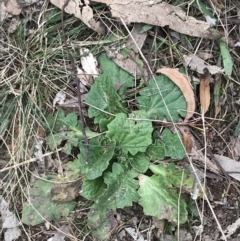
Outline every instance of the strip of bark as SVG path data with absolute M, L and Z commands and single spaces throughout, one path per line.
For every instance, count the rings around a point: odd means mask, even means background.
M 210 105 L 210 80 L 211 76 L 208 69 L 206 68 L 204 68 L 204 74 L 201 74 L 200 77 L 200 101 L 202 109 L 202 113 L 205 114 L 207 112 Z

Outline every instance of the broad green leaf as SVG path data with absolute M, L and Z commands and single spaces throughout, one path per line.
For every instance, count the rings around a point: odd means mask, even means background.
M 153 164 L 150 165 L 149 168 L 155 175 L 164 176 L 169 184 L 173 185 L 175 187 L 180 187 L 183 189 L 182 190 L 190 192 L 193 187 L 194 183 L 194 178 L 190 173 L 188 170 L 182 169 L 176 169 L 174 164 L 172 163 L 171 163 L 167 165 L 160 165 L 162 164 L 157 165 Z
M 171 186 L 171 184 L 162 176 L 154 175 L 150 177 L 141 174 L 139 177 L 139 181 L 140 187 L 138 191 L 140 196 L 139 203 L 143 208 L 144 214 L 152 216 L 159 220 L 162 219 L 167 219 L 168 221 L 182 224 L 187 221 L 187 206 L 184 200 L 179 198 L 179 193 L 177 189 Z M 178 217 L 179 214 L 179 219 Z
M 220 39 L 219 44 L 221 53 L 223 61 L 223 64 L 226 76 L 229 77 L 231 76 L 233 68 L 233 63 L 232 58 L 230 54 L 227 46 L 225 42 L 221 40 Z
M 173 159 L 183 159 L 186 155 L 185 149 L 184 148 L 178 135 L 171 132 L 169 129 L 165 128 L 163 132 L 162 133 L 162 143 L 164 144 L 165 152 L 165 156 L 170 157 Z
M 85 181 L 83 185 L 83 191 L 82 195 L 87 198 L 95 201 L 88 215 L 88 226 L 91 228 L 93 236 L 101 240 L 109 240 L 111 229 L 113 226 L 114 215 L 113 211 L 117 208 L 123 208 L 127 206 L 132 206 L 132 203 L 138 201 L 139 197 L 137 190 L 139 181 L 135 180 L 137 174 L 134 170 L 125 171 L 121 165 L 117 163 L 113 163 L 112 172 L 106 172 L 104 175 L 104 184 L 101 178 L 89 181 Z
M 79 147 L 81 152 L 78 156 L 78 160 L 79 158 L 81 172 L 85 174 L 89 180 L 91 180 L 101 176 L 104 170 L 106 170 L 109 164 L 109 162 L 112 158 L 114 153 L 115 145 L 114 141 L 105 141 L 107 140 L 101 141 L 101 139 L 99 138 L 94 138 L 89 141 L 88 159 L 88 163 L 86 163 L 85 153 L 86 154 L 84 143 Z
M 90 105 L 88 112 L 90 118 L 95 117 L 94 121 L 96 122 L 94 123 L 99 123 L 101 119 L 107 119 L 110 115 L 106 113 L 114 114 L 121 113 L 121 112 L 126 113 L 127 111 L 124 106 L 120 97 L 117 93 L 117 92 L 114 86 L 113 79 L 114 77 L 109 74 L 104 74 L 106 75 L 102 75 L 95 79 L 95 83 L 93 84 L 89 93 L 86 99 L 86 103 Z
M 149 164 L 149 159 L 151 158 L 147 157 L 144 153 L 137 153 L 137 154 L 133 156 L 131 155 L 128 156 L 128 159 L 132 167 L 137 171 L 141 173 L 145 173 L 147 171 Z
M 154 144 L 150 145 L 147 149 L 147 150 L 146 154 L 153 160 L 162 160 L 166 157 L 170 157 L 173 159 L 181 159 L 185 157 L 186 155 L 185 150 L 177 134 L 172 133 L 169 129 L 165 128 L 160 136 L 162 138 L 160 139 L 156 139 Z
M 101 119 L 99 122 L 99 127 L 101 132 L 104 132 L 108 130 L 107 125 L 112 121 L 109 119 Z
M 54 221 L 59 220 L 62 216 L 66 216 L 75 208 L 76 204 L 74 201 L 58 203 L 51 201 L 51 194 L 52 182 L 40 179 L 35 182 L 33 187 L 29 189 L 30 195 L 31 204 L 27 203 L 24 203 L 22 213 L 22 222 L 25 224 L 34 226 L 35 225 L 45 222 L 45 220 L 49 221 L 54 220 Z
M 234 135 L 235 134 L 236 136 L 240 136 L 240 122 L 239 122 L 236 127 Z
M 56 149 L 62 142 L 64 139 L 65 141 L 65 133 L 61 132 L 59 133 L 53 134 L 48 136 L 47 138 L 46 136 L 46 143 L 49 147 L 52 150 Z
M 143 33 L 146 32 L 154 27 L 153 25 L 148 24 L 144 24 L 139 31 L 139 33 Z
M 118 91 L 118 92 L 120 95 L 121 96 L 125 95 L 127 89 L 134 86 L 134 77 L 122 69 L 109 58 L 108 57 L 106 53 L 102 53 L 98 58 L 98 60 L 99 64 L 104 76 L 111 76 L 111 82 L 113 85 L 114 86 L 117 84 L 122 84 L 122 85 Z
M 155 119 L 162 120 L 166 117 L 168 121 L 174 120 L 172 121 L 177 121 L 180 115 L 184 117 L 186 114 L 187 107 L 185 99 L 181 91 L 169 78 L 164 75 L 154 77 L 156 78 L 156 84 L 153 78 L 148 82 L 148 86 L 144 88 L 140 91 L 140 96 L 136 98 L 138 102 L 138 108 L 141 110 L 145 110 L 149 119 Z M 162 96 L 160 94 L 158 88 L 160 89 Z M 157 87 L 156 85 L 157 82 Z
M 122 166 L 121 165 L 117 163 L 113 163 L 112 170 L 112 172 L 106 172 L 104 175 L 104 181 L 107 185 L 107 188 L 99 198 L 97 201 L 100 205 L 105 205 L 105 206 L 113 209 L 118 208 L 123 208 L 128 206 L 132 206 L 132 202 L 134 202 L 138 201 L 139 197 L 139 196 L 136 189 L 138 188 L 138 181 L 134 179 L 137 175 L 137 172 L 136 172 L 132 170 L 124 170 Z
M 96 238 L 94 239 L 101 241 L 110 240 L 110 237 L 115 223 L 113 223 L 115 219 L 114 214 L 114 210 L 110 210 L 112 208 L 105 205 L 101 206 L 95 202 L 88 213 L 88 226 L 91 230 L 91 234 Z
M 62 121 L 61 120 L 65 115 L 63 110 L 61 109 L 59 109 L 56 113 L 55 115 L 48 115 L 45 122 L 44 123 L 45 128 L 49 131 L 52 132 L 56 132 L 60 130 L 60 129 L 63 125 Z
M 64 175 L 58 175 L 54 180 L 51 190 L 51 199 L 52 201 L 63 202 L 74 200 L 78 195 L 80 191 L 82 183 L 80 179 L 81 172 L 80 165 L 78 160 L 73 160 L 75 161 L 70 161 L 64 164 L 63 165 Z
M 56 120 L 56 123 L 57 121 L 59 126 L 62 122 L 61 127 L 66 126 L 65 130 L 63 130 L 59 133 L 51 134 L 46 138 L 46 142 L 47 144 L 51 150 L 55 150 L 62 142 L 62 141 L 66 141 L 65 146 L 64 144 L 63 151 L 67 154 L 71 154 L 71 151 L 73 147 L 77 147 L 82 142 L 83 138 L 82 129 L 79 121 L 75 112 L 68 114 L 65 118 L 64 113 L 60 112 L 58 112 L 62 114 L 61 115 L 59 114 Z M 99 133 L 95 133 L 89 130 L 89 128 L 85 128 L 85 131 L 88 138 L 94 137 L 95 136 Z
M 77 147 L 82 140 L 83 136 L 84 135 L 79 136 L 80 134 L 80 129 L 78 132 L 74 131 L 67 131 L 67 130 L 62 132 L 50 135 L 46 138 L 46 142 L 49 147 L 51 150 L 55 150 L 62 142 L 63 141 L 67 141 L 64 146 L 63 149 L 63 151 L 67 154 L 71 154 L 72 147 Z M 89 131 L 88 134 L 92 135 L 93 132 Z M 94 135 L 96 135 L 95 133 Z
M 69 114 L 65 117 L 60 119 L 64 125 L 66 125 L 69 129 L 74 130 L 80 130 L 80 121 L 79 121 L 76 113 L 74 112 L 73 112 Z
M 73 160 L 75 161 L 70 161 L 64 164 L 63 165 L 64 172 L 65 176 L 66 176 L 72 179 L 73 180 L 77 178 L 78 178 L 81 173 L 81 166 L 79 162 L 79 160 Z
M 156 140 L 154 144 L 153 144 L 148 147 L 146 152 L 147 156 L 149 156 L 151 160 L 163 160 L 165 157 L 165 150 L 164 143 L 160 140 Z
M 99 199 L 99 198 L 105 190 L 107 187 L 107 186 L 104 182 L 104 180 L 102 176 L 92 180 L 85 180 L 82 185 L 82 191 L 81 196 L 89 200 L 95 201 Z
M 115 142 L 116 142 L 116 146 L 121 149 L 123 153 L 128 153 L 128 152 L 133 155 L 134 155 L 139 152 L 145 152 L 148 146 L 151 144 L 152 140 L 151 135 L 153 130 L 151 122 L 144 120 L 133 120 L 127 119 L 127 118 L 126 114 L 122 113 L 116 115 L 115 119 L 109 124 L 108 125 L 108 131 L 106 135 L 109 138 Z

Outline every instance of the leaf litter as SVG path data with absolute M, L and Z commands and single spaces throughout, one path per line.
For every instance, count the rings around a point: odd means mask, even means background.
M 168 121 L 171 119 L 166 110 L 161 113 L 158 109 L 165 109 L 163 104 L 163 108 L 159 108 L 158 103 L 163 100 L 155 99 L 156 93 L 150 91 L 154 91 L 154 85 L 151 86 L 151 79 L 146 85 L 141 88 L 137 101 L 137 108 L 141 109 L 141 111 L 130 114 L 124 98 L 128 95 L 127 91 L 129 87 L 133 87 L 133 79 L 132 75 L 141 73 L 136 71 L 136 63 L 127 61 L 133 52 L 126 57 L 126 52 L 131 53 L 125 48 L 122 52 L 120 58 L 118 55 L 117 60 L 112 59 L 119 66 L 112 65 L 106 55 L 102 55 L 100 59 L 103 58 L 109 63 L 105 65 L 101 64 L 105 61 L 100 61 L 103 73 L 102 75 L 96 67 L 96 59 L 92 56 L 94 67 L 87 71 L 82 60 L 82 65 L 83 69 L 79 69 L 79 76 L 84 76 L 81 83 L 83 83 L 81 92 L 87 92 L 89 87 L 92 86 L 90 93 L 91 96 L 83 99 L 89 105 L 96 123 L 99 123 L 100 130 L 105 131 L 104 136 L 113 140 L 111 146 L 113 149 L 104 145 L 108 142 L 103 138 L 99 138 L 100 141 L 96 142 L 95 138 L 88 142 L 93 146 L 100 146 L 99 154 L 95 155 L 98 157 L 94 162 L 95 153 L 93 152 L 98 148 L 93 148 L 91 151 L 93 163 L 89 162 L 89 166 L 86 166 L 84 155 L 84 146 L 81 140 L 82 136 L 79 136 L 79 126 L 71 125 L 70 121 L 76 123 L 76 117 L 70 116 L 62 117 L 61 122 L 66 125 L 70 132 L 66 135 L 63 128 L 64 134 L 54 133 L 55 137 L 51 140 L 51 138 L 48 139 L 49 147 L 53 150 L 66 141 L 65 146 L 63 149 L 67 154 L 71 154 L 74 147 L 79 147 L 81 151 L 77 161 L 72 162 L 78 164 L 74 164 L 74 169 L 78 176 L 80 172 L 85 172 L 88 179 L 83 184 L 84 190 L 83 195 L 91 200 L 95 201 L 97 200 L 96 204 L 93 205 L 91 210 L 97 210 L 97 217 L 102 217 L 109 213 L 104 210 L 99 211 L 99 207 L 104 209 L 104 200 L 108 200 L 109 207 L 114 209 L 119 207 L 121 208 L 125 206 L 132 205 L 132 201 L 144 203 L 143 197 L 137 197 L 136 192 L 137 186 L 135 181 L 137 176 L 136 171 L 144 173 L 148 169 L 149 157 L 158 156 L 156 159 L 163 159 L 169 156 L 172 158 L 181 159 L 185 156 L 185 151 L 181 145 L 183 144 L 189 154 L 193 154 L 193 148 L 194 150 L 192 139 L 189 134 L 182 129 L 178 128 L 182 136 L 182 143 L 180 143 L 177 135 L 166 128 L 162 131 L 160 139 L 149 139 L 147 144 L 138 140 L 140 139 L 128 136 L 134 136 L 131 130 L 136 133 L 141 137 L 141 131 L 145 130 L 142 127 L 147 119 L 152 118 L 156 120 L 165 120 L 165 117 Z M 172 69 L 162 68 L 156 72 L 158 72 L 167 76 L 168 78 L 164 80 L 164 76 L 160 76 L 157 82 L 158 86 L 162 91 L 163 88 L 164 98 L 166 99 L 167 107 L 174 100 L 173 96 L 177 93 L 186 99 L 182 99 L 178 101 L 182 104 L 179 111 L 174 116 L 174 107 L 171 111 L 171 114 L 176 122 L 182 117 L 187 121 L 192 117 L 195 110 L 195 101 L 193 89 L 186 77 Z M 207 110 L 210 102 L 210 93 L 208 96 L 209 84 L 208 80 L 208 86 L 204 85 L 204 89 L 201 85 L 203 79 L 201 77 L 200 84 L 200 101 L 204 111 Z M 56 186 L 56 194 L 53 187 L 52 190 L 52 194 L 50 203 L 54 201 L 66 202 L 70 199 L 61 198 L 73 187 L 70 185 L 59 191 L 60 186 Z M 173 220 L 176 219 L 176 214 L 172 212 L 172 208 L 167 207 L 163 201 L 163 206 L 166 210 L 160 216 L 161 218 L 165 217 L 169 220 Z M 223 60 L 225 72 L 230 77 L 232 72 L 231 67 L 231 61 L 229 61 L 229 51 L 227 55 L 223 50 L 223 56 L 228 57 Z M 82 17 L 86 22 L 90 23 L 92 19 L 87 19 L 86 12 L 90 13 L 90 17 L 92 13 L 87 0 L 85 6 L 80 6 Z M 165 165 L 162 170 L 160 164 L 158 167 L 159 173 L 152 166 L 149 168 L 155 171 L 153 176 L 148 178 L 152 179 L 152 182 L 155 178 L 160 180 L 163 171 L 167 171 Z M 113 159 L 113 151 L 116 152 L 121 150 L 121 162 L 112 164 L 112 171 L 108 169 L 108 165 L 115 160 Z M 123 78 L 119 80 L 108 80 L 110 75 L 112 77 L 111 71 L 109 71 L 111 67 L 118 71 L 118 75 L 127 77 L 126 80 Z M 108 107 L 111 106 L 113 98 L 108 100 L 110 93 L 115 93 L 114 97 L 119 101 L 118 105 L 119 109 L 115 110 Z M 204 72 L 204 66 L 210 68 L 210 74 L 222 72 L 222 70 L 211 68 L 216 66 L 203 65 L 196 71 L 200 73 Z M 121 12 L 121 5 L 118 10 L 119 1 L 113 1 L 115 2 L 108 3 L 114 16 L 116 9 Z M 97 102 L 92 101 L 98 89 L 102 89 L 98 97 L 102 96 L 102 102 L 99 106 Z M 122 125 L 123 122 L 125 126 L 130 126 L 129 133 L 118 132 L 119 130 L 118 126 Z M 153 4 L 161 5 L 158 3 L 144 4 L 140 0 L 138 5 L 142 5 L 144 11 L 148 12 L 149 6 L 156 6 Z M 176 85 L 180 90 L 174 92 L 174 94 L 168 93 L 165 95 L 169 88 L 164 89 L 165 85 L 169 85 L 171 90 L 172 85 L 175 89 Z M 102 193 L 95 193 L 95 197 L 93 199 L 93 194 L 89 195 L 93 190 L 97 183 L 101 183 L 99 189 Z M 128 185 L 135 188 L 130 190 L 129 196 L 123 196 L 122 189 L 128 187 Z M 121 164 L 128 159 L 133 171 L 127 172 L 124 165 Z M 178 187 L 173 185 L 179 183 L 179 179 L 174 183 L 169 184 L 169 179 L 163 184 L 172 185 L 172 193 L 175 193 Z M 124 177 L 127 176 L 132 176 L 125 183 L 117 181 L 113 185 L 113 180 Z M 185 20 L 186 15 L 181 15 L 181 11 L 173 6 L 171 6 L 175 12 L 175 15 L 180 16 Z M 203 30 L 201 37 L 202 36 L 207 33 L 215 33 L 208 38 L 215 38 L 217 33 L 208 29 L 208 31 Z M 96 168 L 93 164 L 97 163 L 97 161 L 102 160 L 99 156 L 103 157 L 103 163 L 105 160 L 105 165 L 100 168 L 97 164 Z M 73 195 L 70 200 L 74 199 L 78 195 L 79 187 L 78 183 L 76 191 L 72 191 Z M 139 42 L 140 50 L 143 45 L 146 35 L 146 34 L 140 38 Z M 148 211 L 149 205 L 143 205 L 145 215 L 151 213 L 150 208 Z M 69 101 L 72 102 L 74 107 L 77 107 L 77 98 L 73 98 Z M 169 173 L 172 171 L 175 175 L 179 174 L 177 170 L 172 169 L 169 167 Z M 154 146 L 161 150 L 153 155 Z M 91 74 L 95 77 L 90 80 L 84 77 Z M 140 186 L 139 193 L 151 190 L 148 187 L 143 191 Z M 185 204 L 181 204 L 182 214 L 186 213 L 184 209 Z M 121 196 L 123 199 L 113 198 L 111 196 L 114 192 L 116 197 Z M 132 32 L 137 40 L 138 37 L 138 31 Z M 122 17 L 126 21 L 136 21 L 133 15 L 133 20 Z M 108 85 L 112 87 L 109 92 L 105 91 Z M 151 105 L 143 105 L 145 99 Z M 124 66 L 130 66 L 129 68 L 125 68 L 125 72 L 121 71 Z M 63 102 L 57 105 L 59 107 L 64 106 L 65 102 Z M 146 174 L 140 174 L 139 184 L 141 182 L 141 178 Z M 195 70 L 197 69 L 197 63 L 195 69 L 193 63 L 190 67 Z M 85 50 L 81 49 L 81 55 L 85 55 Z M 144 156 L 145 152 L 150 155 L 148 157 Z M 153 112 L 149 111 L 149 106 L 151 106 Z M 189 22 L 194 22 L 193 19 L 189 18 Z M 76 175 L 71 173 L 68 174 L 72 177 Z M 51 217 L 46 216 L 47 220 L 51 220 Z M 180 33 L 185 33 L 184 30 L 179 30 Z M 138 66 L 143 66 L 143 64 L 138 62 Z M 109 154 L 109 158 L 104 158 L 104 156 Z M 185 219 L 181 215 L 180 221 Z M 89 218 L 89 224 L 97 224 L 91 222 Z M 166 25 L 163 21 L 160 26 Z M 141 147 L 138 142 L 145 145 Z M 128 141 L 133 141 L 133 143 L 128 144 Z M 196 33 L 192 33 L 192 37 L 196 35 Z M 165 84 L 160 83 L 163 79 Z M 152 98 L 148 99 L 149 93 Z M 160 172 L 161 174 L 159 177 L 156 177 Z M 54 105 L 56 106 L 57 102 L 56 99 Z M 174 81 L 174 85 L 169 84 Z M 140 120 L 143 116 L 145 120 Z M 201 160 L 205 159 L 202 155 Z M 132 67 L 135 63 L 135 69 Z M 98 208 L 97 203 L 98 202 L 100 203 Z M 81 168 L 77 165 L 80 163 Z M 59 215 L 60 214 L 56 214 L 58 219 Z M 169 7 L 171 5 L 163 5 Z M 90 26 L 94 29 L 94 25 Z M 85 65 L 89 68 L 89 64 Z M 126 74 L 130 72 L 130 76 Z M 95 93 L 93 91 L 95 85 Z M 58 139 L 57 143 L 53 143 Z M 141 159 L 141 163 L 137 161 Z M 170 204 L 166 201 L 166 205 Z M 132 48 L 131 43 L 129 48 Z M 133 58 L 136 59 L 136 54 Z M 154 129 L 151 129 L 151 134 Z M 158 195 L 161 199 L 161 194 Z M 113 221 L 110 222 L 113 226 Z M 180 153 L 176 151 L 181 150 Z M 216 173 L 220 171 L 217 169 Z M 108 191 L 105 190 L 107 186 Z M 30 190 L 33 191 L 34 187 Z M 115 202 L 116 206 L 112 203 Z M 95 170 L 98 170 L 98 174 Z M 85 62 L 89 63 L 88 60 Z M 211 171 L 216 171 L 212 169 Z
M 8 204 L 1 194 L 0 199 L 0 210 L 2 221 L 2 228 L 7 230 L 4 233 L 4 241 L 11 241 L 17 239 L 20 235 L 21 237 L 21 231 L 19 227 L 21 224 L 21 222 L 20 222 L 15 214 L 9 210 L 8 205 Z

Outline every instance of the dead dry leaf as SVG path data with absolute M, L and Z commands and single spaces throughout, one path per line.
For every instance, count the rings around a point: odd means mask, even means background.
M 191 135 L 189 135 L 183 130 L 179 127 L 178 128 L 181 133 L 182 137 L 182 141 L 185 148 L 187 152 L 188 153 L 190 154 L 192 150 L 192 146 L 193 146 L 192 140 L 190 136 Z
M 207 52 L 203 51 L 198 51 L 197 54 L 197 56 L 201 59 L 205 61 L 205 60 L 212 59 L 214 57 L 212 53 Z M 193 56 L 195 56 L 194 54 Z
M 156 73 L 161 73 L 165 75 L 169 78 L 179 87 L 183 94 L 187 103 L 187 113 L 184 121 L 186 121 L 194 114 L 195 108 L 195 100 L 194 93 L 193 89 L 188 80 L 184 75 L 177 70 L 176 69 L 166 68 L 161 68 L 156 71 Z
M 15 16 L 17 17 L 12 17 L 10 24 L 8 28 L 8 33 L 13 33 L 16 29 L 17 27 L 20 23 L 19 16 Z
M 139 49 L 142 49 L 142 47 L 144 43 L 147 36 L 147 32 L 141 33 L 139 33 L 140 30 L 144 24 L 140 23 L 136 23 L 133 28 L 131 32 L 132 38 L 130 35 L 125 45 L 131 49 L 135 52 L 137 53 L 139 52 L 137 47 L 138 45 Z M 134 38 L 135 42 L 133 40 Z M 136 45 L 137 43 L 137 46 Z
M 129 55 L 132 56 L 130 57 L 132 58 L 123 56 L 119 51 L 121 50 L 119 49 L 115 49 L 115 52 L 113 52 L 113 47 L 109 46 L 104 46 L 104 48 L 106 51 L 107 56 L 113 61 L 120 67 L 124 70 L 130 74 L 134 76 L 148 76 L 146 69 L 141 69 L 137 64 L 138 57 L 135 53 L 134 51 L 130 51 Z
M 55 108 L 58 103 L 59 105 L 63 104 L 66 98 L 66 93 L 64 92 L 66 89 L 65 87 L 64 89 L 58 92 L 55 97 L 53 101 L 53 107 Z
M 89 3 L 89 1 L 76 1 L 70 0 L 64 10 L 67 13 L 72 14 L 76 17 L 78 18 L 90 28 L 92 29 L 99 34 L 104 35 L 105 31 L 105 28 L 101 22 L 97 21 L 93 18 L 93 12 L 92 8 L 88 5 Z M 63 6 L 65 2 L 65 0 L 50 0 L 51 3 L 61 9 L 62 9 Z
M 79 78 L 80 82 L 80 92 L 83 93 L 88 91 L 86 87 L 87 86 L 91 86 L 93 83 L 93 77 L 91 75 L 87 75 L 84 71 L 83 69 L 77 67 L 77 77 Z
M 17 227 L 21 225 L 21 223 L 16 215 L 8 209 L 8 204 L 5 200 L 1 194 L 0 196 L 0 201 L 1 199 L 0 206 L 0 212 L 2 221 L 1 226 L 2 229 L 5 229 L 4 236 L 4 241 L 9 241 L 16 240 L 20 235 L 21 237 L 21 230 Z
M 203 70 L 206 68 L 208 68 L 209 72 L 213 75 L 219 73 L 223 73 L 224 71 L 223 69 L 217 66 L 206 65 L 203 59 L 199 58 L 197 55 L 191 54 L 189 55 L 183 55 L 185 65 L 190 67 L 191 69 L 192 70 L 198 72 L 199 74 L 203 74 L 204 72 Z
M 77 97 L 73 97 L 73 98 L 65 100 L 64 103 L 60 104 L 56 106 L 57 108 L 68 109 L 74 109 L 78 110 L 79 105 L 78 100 L 78 98 Z M 82 107 L 85 107 L 85 103 L 84 102 L 86 99 L 88 94 L 86 92 L 85 94 L 81 94 Z
M 203 73 L 200 77 L 200 101 L 202 109 L 202 113 L 205 114 L 207 111 L 210 105 L 210 79 L 211 77 L 209 72 L 207 68 L 204 69 L 204 75 Z
M 59 227 L 57 232 L 53 235 L 55 236 L 47 240 L 50 241 L 65 241 L 66 236 L 70 233 L 70 229 L 68 225 L 63 225 Z M 60 229 L 61 231 L 61 232 L 59 231 Z
M 235 159 L 238 160 L 240 159 L 240 136 L 236 137 L 235 136 L 231 136 L 230 139 L 230 147 L 232 148 L 233 154 Z
M 225 237 L 221 237 L 220 239 L 222 240 L 226 240 L 226 238 L 230 238 L 231 235 L 235 233 L 240 226 L 240 218 L 238 218 L 235 222 L 230 225 L 223 231 L 225 235 Z
M 211 39 L 218 39 L 223 35 L 216 30 L 211 28 L 207 22 L 198 20 L 193 17 L 187 15 L 180 7 L 171 5 L 165 2 L 158 0 L 149 1 L 143 0 L 136 0 L 132 1 L 128 0 L 95 0 L 95 2 L 103 3 L 109 6 L 113 17 L 120 18 L 127 24 L 132 23 L 145 23 L 162 27 L 169 26 L 169 28 L 174 30 L 180 33 L 186 34 L 192 36 Z
M 20 7 L 22 7 L 22 8 L 33 4 L 41 0 L 17 0 Z
M 81 61 L 82 67 L 84 71 L 84 74 L 90 78 L 95 78 L 99 75 L 100 71 L 97 67 L 98 63 L 97 60 L 90 51 L 89 49 L 85 48 L 80 48 Z M 88 82 L 87 85 L 91 86 L 92 82 L 92 81 L 90 82 Z M 90 81 L 90 79 L 88 80 Z
M 6 11 L 6 7 L 4 3 L 5 2 L 0 2 L 0 23 L 5 19 L 7 14 Z
M 6 10 L 9 13 L 13 15 L 19 15 L 21 12 L 22 8 L 21 8 L 16 0 L 9 0 L 5 2 Z
M 218 155 L 214 155 L 214 156 L 220 165 L 221 165 L 225 172 L 229 174 L 229 176 L 230 176 L 239 181 L 240 181 L 240 162 L 238 162 L 225 156 Z

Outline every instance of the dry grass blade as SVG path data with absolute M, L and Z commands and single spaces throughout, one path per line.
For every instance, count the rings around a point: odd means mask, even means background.
M 165 75 L 169 78 L 179 87 L 183 94 L 186 100 L 187 104 L 187 113 L 184 121 L 187 121 L 193 114 L 195 110 L 195 99 L 193 90 L 189 82 L 186 77 L 175 69 L 167 68 L 161 68 L 156 71 L 156 73 L 161 73 Z
M 209 107 L 210 103 L 210 85 L 209 87 L 210 79 L 210 74 L 207 68 L 204 69 L 204 75 L 203 73 L 200 77 L 200 101 L 202 109 L 202 113 L 205 114 L 207 111 Z

